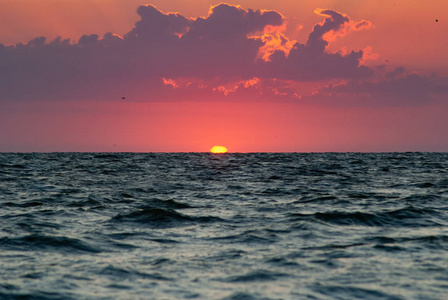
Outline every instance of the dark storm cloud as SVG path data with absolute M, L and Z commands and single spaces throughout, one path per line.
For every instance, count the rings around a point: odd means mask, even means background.
M 318 53 L 324 52 L 326 47 L 328 43 L 323 37 L 325 34 L 331 31 L 337 31 L 341 29 L 343 25 L 350 21 L 349 17 L 335 11 L 331 10 L 322 10 L 317 12 L 321 15 L 326 16 L 325 20 L 323 24 L 316 24 L 313 30 L 310 34 L 306 43 L 306 46 L 312 50 Z
M 255 11 L 251 9 L 245 10 L 238 6 L 233 6 L 225 4 L 220 4 L 213 7 L 208 17 L 204 18 L 197 18 L 191 26 L 191 28 L 186 36 L 187 39 L 197 40 L 202 39 L 227 39 L 231 38 L 237 40 L 242 39 L 246 39 L 248 34 L 263 30 L 265 26 L 269 25 L 276 26 L 282 25 L 283 21 L 283 17 L 278 12 L 272 11 Z
M 371 76 L 373 72 L 370 68 L 360 65 L 363 55 L 363 51 L 353 51 L 347 55 L 343 55 L 340 53 L 329 53 L 325 51 L 329 43 L 323 36 L 330 33 L 336 34 L 340 31 L 346 28 L 350 21 L 349 17 L 332 10 L 319 10 L 318 13 L 326 17 L 322 24 L 316 24 L 313 30 L 309 35 L 306 44 L 295 43 L 288 55 L 282 51 L 276 51 L 271 57 L 271 62 L 266 64 L 267 74 L 272 73 L 276 78 L 311 81 L 322 80 L 336 78 L 363 78 Z M 365 28 L 365 24 L 360 26 Z
M 153 5 L 148 5 L 144 6 L 141 6 L 136 10 L 142 19 L 136 23 L 134 28 L 130 32 L 125 35 L 125 38 L 129 40 L 135 39 L 136 40 L 152 42 L 159 41 L 174 41 L 178 40 L 180 34 L 184 33 L 193 22 L 193 20 L 188 19 L 177 13 L 169 13 L 165 14 L 160 11 Z
M 281 25 L 284 19 L 279 13 L 272 11 L 255 11 L 225 4 L 221 4 L 212 8 L 209 15 L 205 18 L 189 19 L 177 13 L 164 13 L 151 5 L 139 7 L 137 11 L 141 18 L 130 32 L 122 37 L 109 33 L 100 38 L 97 34 L 84 35 L 75 43 L 59 38 L 48 43 L 44 37 L 37 38 L 27 43 L 8 46 L 0 45 L 0 87 L 2 91 L 0 98 L 8 100 L 23 99 L 63 99 L 70 98 L 107 99 L 124 93 L 136 96 L 156 96 L 158 92 L 166 90 L 161 77 L 190 77 L 206 79 L 213 77 L 231 77 L 252 76 L 255 71 L 255 59 L 259 49 L 263 44 L 261 40 L 246 38 L 249 33 L 262 30 L 267 25 Z
M 431 101 L 438 95 L 442 95 L 448 93 L 448 79 L 434 75 L 430 76 L 426 76 L 413 73 L 406 73 L 403 67 L 399 67 L 392 71 L 387 73 L 385 79 L 376 81 L 370 80 L 361 81 L 357 80 L 348 81 L 346 84 L 330 85 L 321 91 L 320 95 L 316 95 L 315 98 L 330 98 L 337 99 L 348 102 L 355 101 L 359 104 L 364 105 L 392 106 L 401 105 L 418 105 Z
M 75 42 L 60 38 L 48 42 L 45 37 L 36 38 L 27 43 L 7 46 L 0 44 L 0 99 L 7 100 L 119 99 L 123 96 L 141 101 L 157 101 L 175 98 L 195 98 L 202 92 L 204 96 L 223 95 L 265 95 L 299 98 L 292 87 L 281 81 L 304 81 L 347 80 L 349 84 L 337 88 L 338 93 L 399 93 L 402 88 L 406 95 L 413 96 L 427 93 L 428 89 L 422 79 L 400 78 L 402 72 L 398 69 L 387 75 L 390 81 L 379 84 L 379 91 L 372 87 L 370 83 L 359 80 L 372 77 L 373 72 L 371 68 L 361 65 L 363 50 L 353 51 L 347 54 L 327 52 L 327 47 L 330 39 L 344 35 L 351 31 L 372 27 L 368 21 L 354 23 L 348 16 L 332 10 L 316 10 L 318 14 L 325 18 L 323 22 L 315 25 L 304 45 L 271 30 L 284 24 L 285 18 L 277 11 L 246 10 L 238 6 L 220 4 L 211 8 L 208 17 L 187 18 L 177 13 L 164 13 L 151 5 L 141 6 L 136 10 L 141 19 L 130 32 L 121 37 L 110 32 L 101 37 L 95 34 L 85 35 Z M 408 84 L 412 85 L 413 93 L 406 90 Z M 176 86 L 179 80 L 184 82 L 184 86 Z M 260 57 L 260 51 L 270 50 Z

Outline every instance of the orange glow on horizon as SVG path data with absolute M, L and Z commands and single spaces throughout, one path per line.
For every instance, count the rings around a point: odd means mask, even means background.
M 225 153 L 227 152 L 227 148 L 222 146 L 213 146 L 213 147 L 210 151 L 215 154 L 220 154 Z

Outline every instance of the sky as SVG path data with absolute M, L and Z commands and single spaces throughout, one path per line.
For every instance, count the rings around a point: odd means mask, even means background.
M 276 0 L 244 0 L 223 2 L 207 0 L 153 0 L 149 2 L 133 0 L 1 0 L 0 5 L 0 152 L 67 152 L 206 152 L 215 145 L 225 146 L 231 152 L 343 152 L 448 151 L 448 51 L 448 0 Z

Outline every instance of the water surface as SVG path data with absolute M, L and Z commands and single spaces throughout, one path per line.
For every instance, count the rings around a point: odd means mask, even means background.
M 286 154 L 264 153 L 216 155 L 205 153 L 147 154 L 117 153 L 89 153 L 0 154 L 0 299 L 445 299 L 448 289 L 448 154 L 426 153 L 399 153 L 365 154 L 354 153 Z

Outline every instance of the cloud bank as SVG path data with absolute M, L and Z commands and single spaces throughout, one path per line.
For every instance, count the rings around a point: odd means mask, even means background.
M 152 5 L 140 6 L 137 10 L 140 19 L 130 31 L 122 37 L 110 32 L 101 37 L 95 34 L 84 35 L 77 42 L 59 37 L 51 42 L 44 37 L 38 37 L 25 44 L 7 45 L 0 44 L 0 101 L 77 100 L 117 100 L 124 96 L 131 101 L 220 100 L 268 100 L 307 101 L 334 98 L 342 102 L 350 97 L 365 101 L 391 103 L 403 105 L 431 100 L 434 95 L 446 92 L 443 78 L 414 74 L 400 67 L 393 70 L 366 66 L 363 62 L 368 57 L 364 50 L 331 52 L 327 49 L 331 42 L 352 32 L 373 28 L 372 24 L 365 20 L 355 22 L 343 13 L 328 9 L 318 9 L 314 12 L 323 17 L 323 21 L 315 25 L 304 44 L 290 39 L 281 30 L 286 24 L 286 18 L 277 11 L 253 10 L 227 4 L 212 6 L 207 17 L 187 18 L 178 13 L 164 13 Z M 303 83 L 315 87 L 310 89 L 303 88 Z

